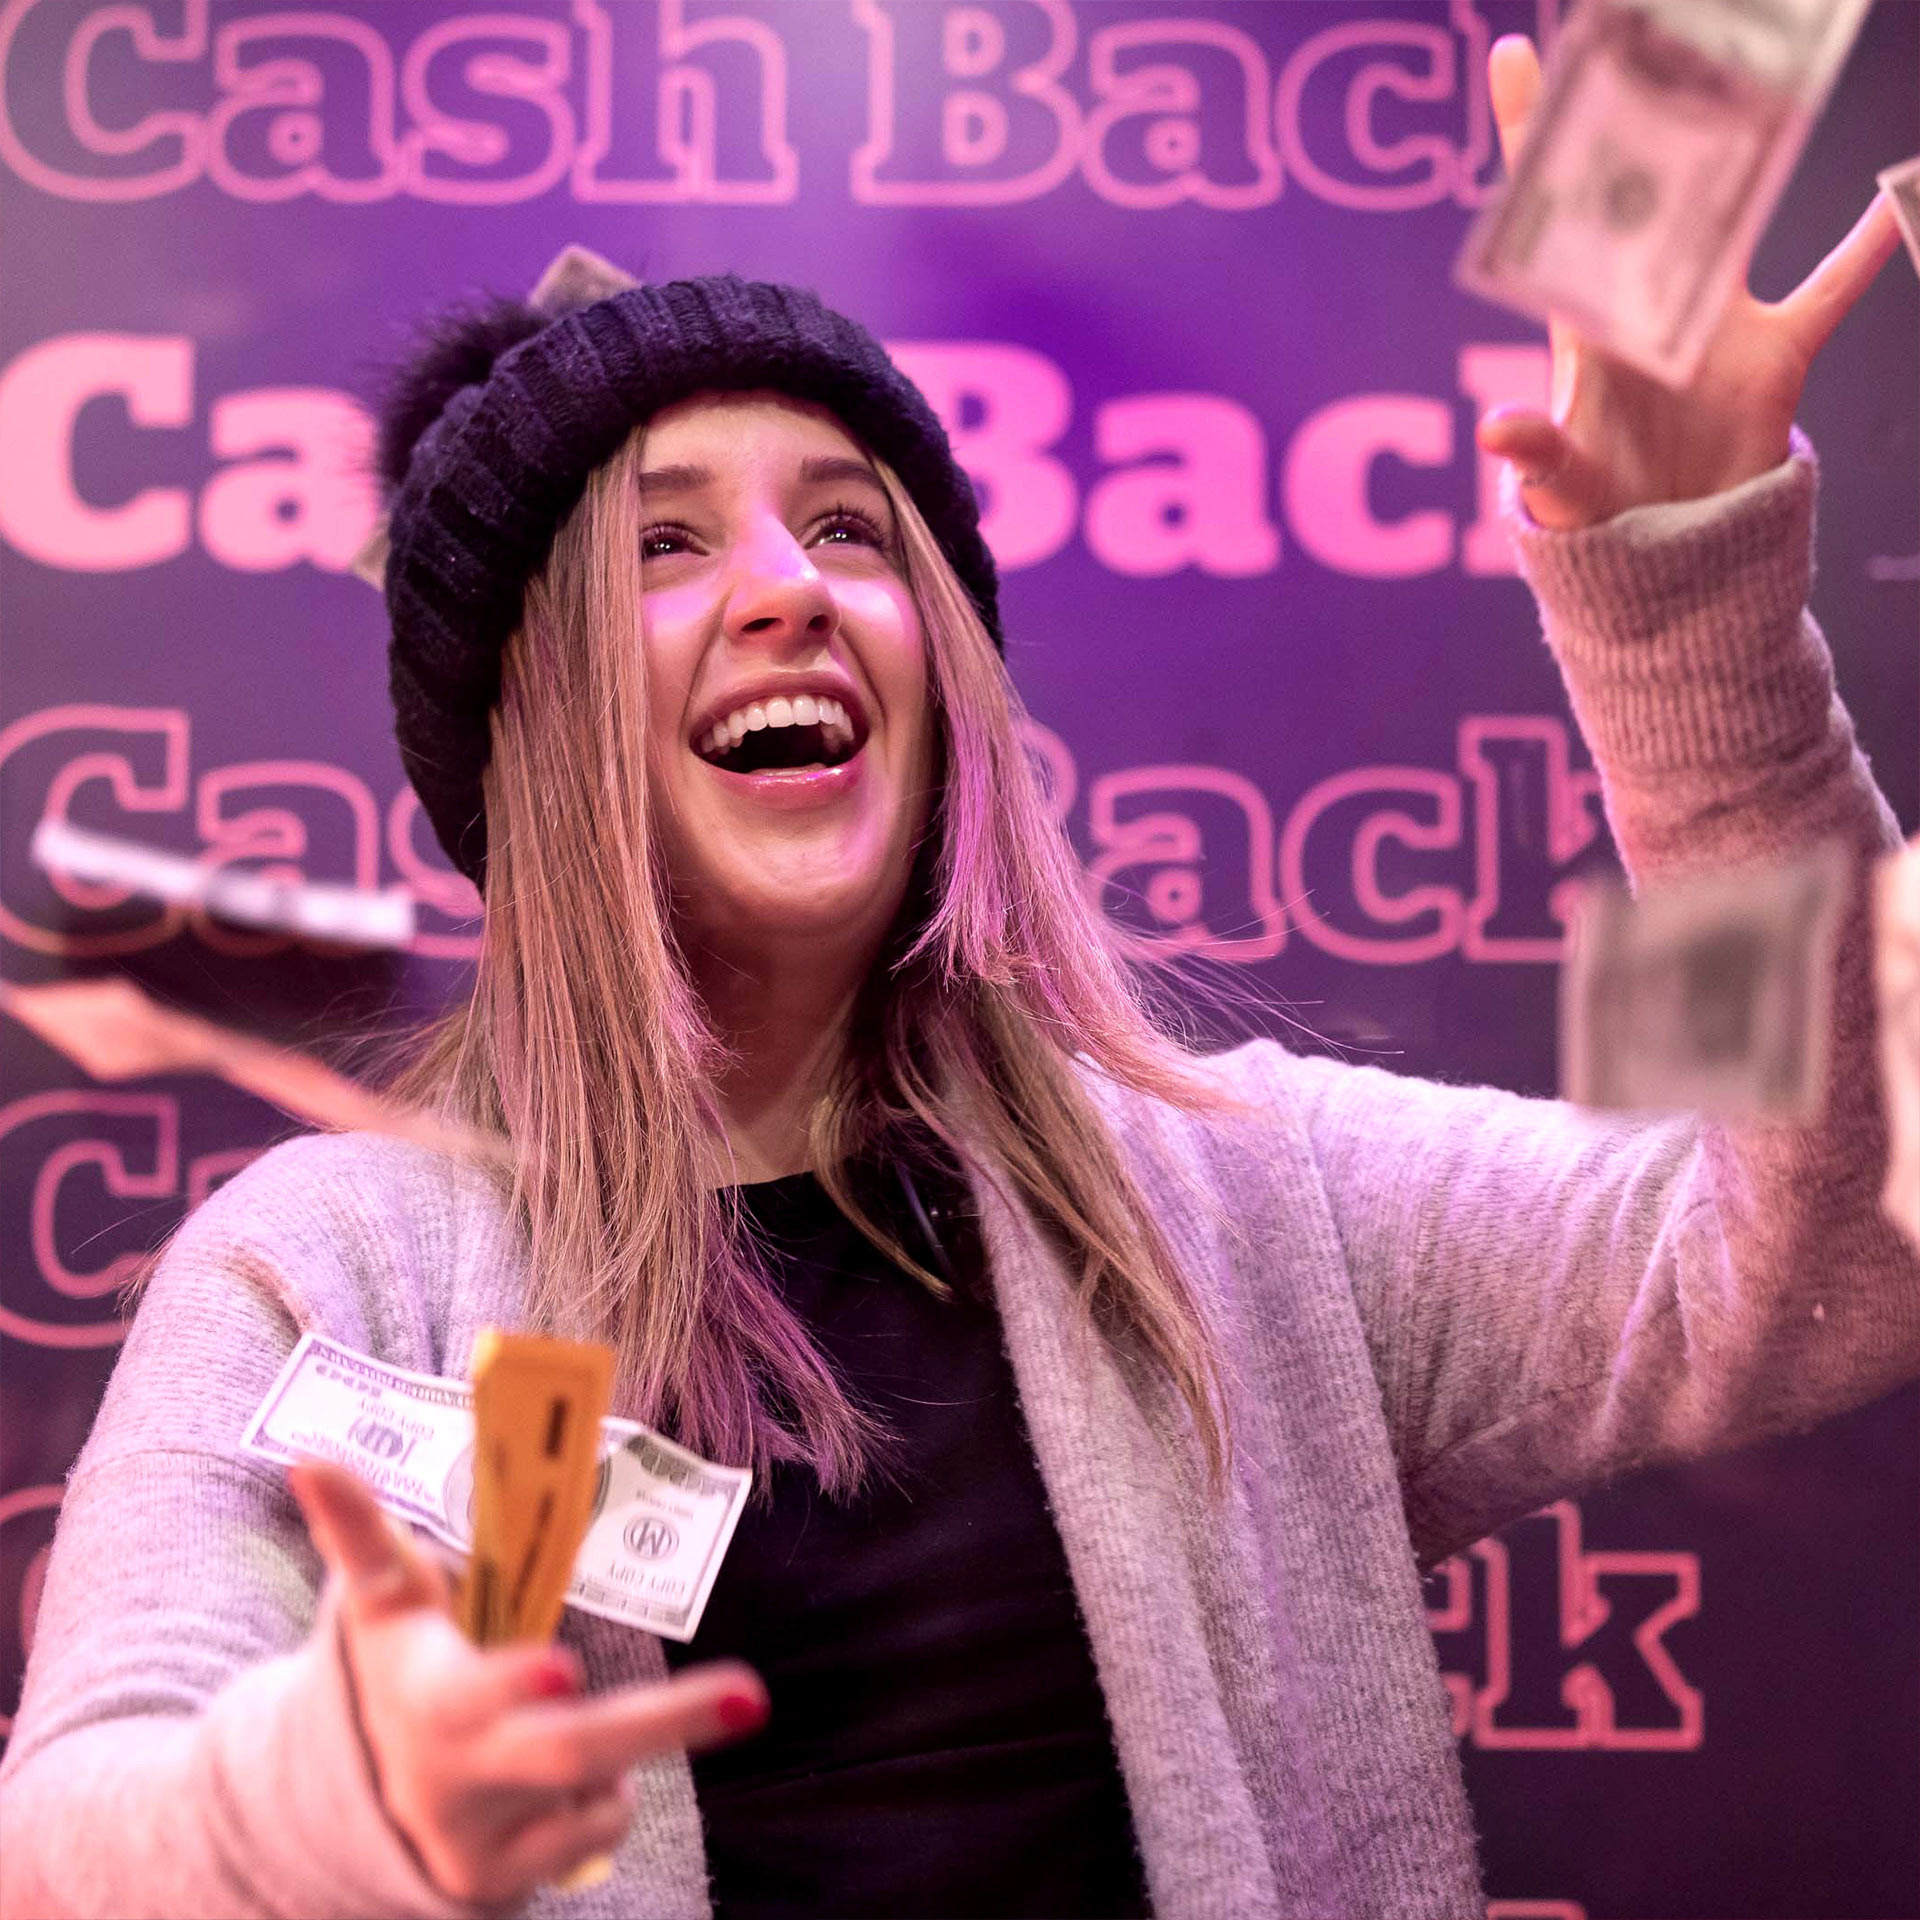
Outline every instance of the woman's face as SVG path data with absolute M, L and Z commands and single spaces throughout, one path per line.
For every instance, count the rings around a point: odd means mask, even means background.
M 694 946 L 743 958 L 801 935 L 823 961 L 876 946 L 899 907 L 929 804 L 933 751 L 922 628 L 898 561 L 896 531 L 886 494 L 865 455 L 828 411 L 771 393 L 697 397 L 660 412 L 646 427 L 641 482 L 643 620 L 653 791 L 678 914 Z

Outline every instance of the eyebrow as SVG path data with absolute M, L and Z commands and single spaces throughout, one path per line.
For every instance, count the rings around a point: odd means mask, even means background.
M 812 455 L 802 460 L 799 477 L 804 484 L 863 482 L 878 490 L 884 491 L 878 475 L 866 461 L 840 455 Z M 639 476 L 638 484 L 641 492 L 648 496 L 695 491 L 713 484 L 715 476 L 711 469 L 697 464 L 681 464 L 649 469 Z

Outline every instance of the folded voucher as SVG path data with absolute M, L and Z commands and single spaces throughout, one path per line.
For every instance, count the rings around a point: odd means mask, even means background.
M 307 1456 L 330 1459 L 357 1473 L 387 1510 L 460 1551 L 470 1551 L 473 1534 L 474 1401 L 469 1383 L 397 1369 L 315 1333 L 304 1334 L 242 1437 L 248 1452 L 287 1465 Z M 568 1605 L 684 1643 L 693 1637 L 751 1486 L 750 1470 L 715 1465 L 636 1423 L 609 1417 L 601 1423 L 600 1467 L 592 1517 L 567 1592 Z

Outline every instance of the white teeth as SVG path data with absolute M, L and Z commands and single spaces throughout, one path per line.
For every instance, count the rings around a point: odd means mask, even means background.
M 732 711 L 695 742 L 697 751 L 708 757 L 720 758 L 739 745 L 748 732 L 794 725 L 822 727 L 825 744 L 835 751 L 852 749 L 854 730 L 844 705 L 833 697 L 801 694 L 790 697 L 779 696 Z

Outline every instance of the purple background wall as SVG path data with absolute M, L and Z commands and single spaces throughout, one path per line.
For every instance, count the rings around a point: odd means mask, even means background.
M 407 320 L 473 288 L 524 292 L 562 241 L 580 239 L 652 279 L 728 268 L 811 283 L 900 347 L 956 427 L 1006 570 L 1011 657 L 1075 834 L 1117 914 L 1216 956 L 1322 1036 L 1412 1072 L 1552 1089 L 1557 884 L 1609 855 L 1557 681 L 1488 518 L 1470 425 L 1483 402 L 1538 390 L 1545 356 L 1531 327 L 1452 288 L 1449 263 L 1496 167 L 1480 65 L 1494 33 L 1554 30 L 1555 0 L 1133 5 L 1130 0 L 515 0 L 484 10 L 424 0 L 285 11 L 253 0 L 14 0 L 0 9 L 0 805 L 0 969 L 17 982 L 123 967 L 184 1006 L 323 1051 L 361 1045 L 459 989 L 474 930 L 408 800 L 386 729 L 380 605 L 344 568 L 371 518 L 358 402 Z M 1920 1915 L 1920 1397 L 1909 1391 L 1802 1441 L 1629 1485 L 1525 1523 L 1442 1570 L 1429 1591 L 1500 1912 L 1605 1916 Z M 96 1087 L 10 1024 L 0 1029 L 0 1712 L 12 1706 L 58 1490 L 112 1365 L 127 1266 L 287 1122 L 225 1087 L 181 1078 Z M 1914 275 L 1896 262 L 1827 353 L 1803 416 L 1825 457 L 1817 605 L 1879 776 L 1909 831 L 1920 813 L 1920 484 Z M 427 910 L 412 954 L 369 958 L 242 933 L 46 879 L 26 851 L 44 813 L 207 859 L 414 890 Z M 1881 167 L 1920 148 L 1920 5 L 1879 0 L 1758 262 L 1758 288 L 1781 292 L 1845 229 Z

